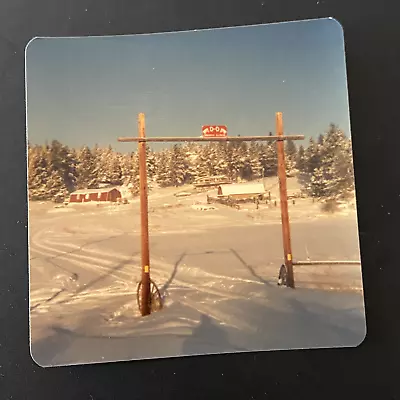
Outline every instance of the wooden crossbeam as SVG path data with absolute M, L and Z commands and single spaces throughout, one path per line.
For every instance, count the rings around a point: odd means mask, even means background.
M 286 135 L 284 136 L 260 136 L 220 137 L 149 137 L 145 138 L 137 137 L 119 137 L 117 142 L 184 142 L 233 142 L 256 141 L 274 141 L 297 140 L 303 140 L 305 135 Z

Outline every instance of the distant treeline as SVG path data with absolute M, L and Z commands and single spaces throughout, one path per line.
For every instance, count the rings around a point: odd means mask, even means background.
M 63 198 L 76 189 L 91 188 L 106 186 L 129 185 L 134 195 L 138 194 L 138 156 L 136 152 L 126 155 L 115 151 L 111 148 L 85 147 L 78 149 L 71 148 L 54 140 L 51 144 L 28 146 L 28 175 L 29 195 L 31 200 L 50 200 Z M 159 151 L 147 150 L 147 168 L 148 178 L 163 187 L 176 186 L 194 182 L 197 178 L 216 175 L 224 175 L 233 180 L 249 180 L 277 175 L 277 155 L 275 143 L 236 142 L 220 143 L 210 142 L 206 144 L 190 143 L 178 145 Z M 306 148 L 302 146 L 297 147 L 295 142 L 288 140 L 285 144 L 287 174 L 296 174 L 305 192 L 310 196 L 318 198 L 342 198 L 354 190 L 352 154 L 350 139 L 332 123 L 327 132 L 319 137 L 317 141 L 311 138 Z

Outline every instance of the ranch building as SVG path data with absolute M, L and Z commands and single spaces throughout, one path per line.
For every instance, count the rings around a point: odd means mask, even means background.
M 222 197 L 236 199 L 242 199 L 259 197 L 259 198 L 265 195 L 266 191 L 263 183 L 245 183 L 243 184 L 236 184 L 220 185 L 218 188 L 218 197 Z
M 115 202 L 122 197 L 121 193 L 118 189 L 114 188 L 102 188 L 100 189 L 87 189 L 79 190 L 75 191 L 70 194 L 69 203 L 95 202 Z

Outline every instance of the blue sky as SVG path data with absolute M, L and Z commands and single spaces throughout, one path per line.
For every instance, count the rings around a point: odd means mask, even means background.
M 129 151 L 137 146 L 132 143 L 117 143 L 117 136 L 137 136 L 137 113 L 146 113 L 146 136 L 200 136 L 202 125 L 213 124 L 228 125 L 228 135 L 262 135 L 275 130 L 275 111 L 283 112 L 285 134 L 298 133 L 315 137 L 328 128 L 329 123 L 333 122 L 350 135 L 350 127 L 343 35 L 342 28 L 334 19 L 319 20 L 177 33 L 85 38 L 37 38 L 28 45 L 26 57 L 27 85 L 28 139 L 33 145 L 56 139 L 72 147 L 88 145 L 112 146 L 119 151 Z

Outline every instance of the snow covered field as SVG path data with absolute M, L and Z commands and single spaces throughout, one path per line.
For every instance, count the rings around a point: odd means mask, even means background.
M 139 203 L 137 198 L 126 205 L 71 204 L 65 207 L 55 208 L 53 203 L 30 202 L 30 259 L 31 349 L 35 362 L 45 366 L 225 352 L 320 347 L 353 346 L 364 340 L 365 326 L 361 274 L 359 266 L 320 266 L 295 268 L 296 290 L 276 286 L 277 276 L 282 260 L 282 244 L 279 206 L 261 204 L 257 211 L 255 204 L 244 204 L 240 210 L 217 204 L 206 205 L 206 192 L 182 197 L 174 196 L 178 192 L 193 192 L 191 187 L 154 189 L 149 196 L 149 212 L 152 279 L 157 283 L 165 300 L 165 309 L 144 318 L 139 315 L 136 302 L 136 287 L 140 277 L 140 244 Z M 319 205 L 308 199 L 298 199 L 290 208 L 294 259 L 359 260 L 359 252 L 355 209 L 347 208 L 336 214 L 322 214 Z M 289 191 L 296 188 L 294 181 L 289 179 Z M 277 186 L 271 185 L 272 196 L 276 196 Z

